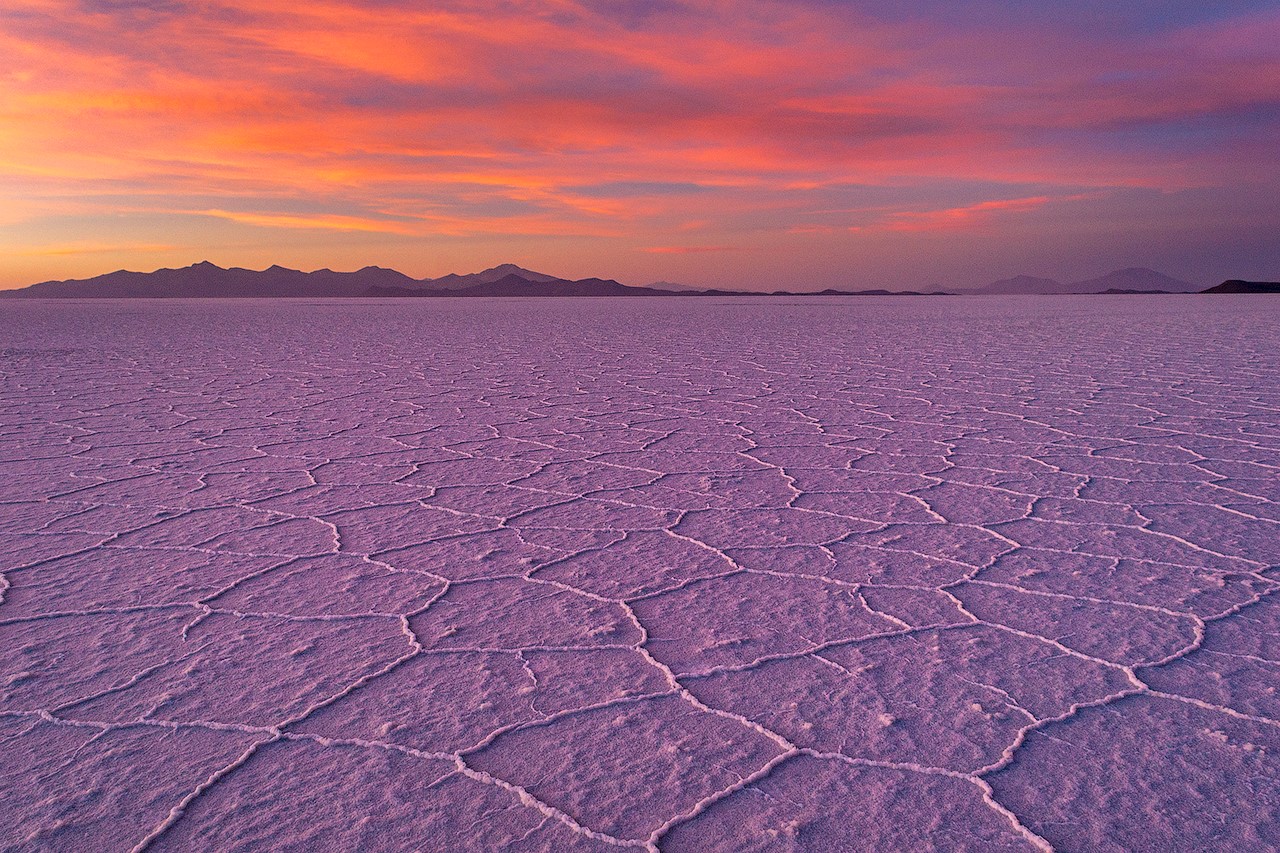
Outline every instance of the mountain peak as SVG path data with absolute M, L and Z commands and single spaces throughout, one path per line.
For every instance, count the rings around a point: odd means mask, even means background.
M 1131 267 L 1115 271 L 1095 279 L 1074 283 L 1075 292 L 1086 293 L 1095 293 L 1111 289 L 1141 291 L 1191 292 L 1201 289 L 1189 283 L 1145 267 Z
M 1005 295 L 1036 294 L 1056 293 L 1063 292 L 1065 287 L 1062 283 L 1054 279 L 1033 276 L 1025 274 L 999 280 L 977 290 L 978 293 Z
M 532 271 L 510 263 L 505 263 L 482 271 L 471 276 L 464 276 L 464 278 L 471 278 L 480 283 L 491 283 L 512 275 L 516 276 L 527 281 L 538 282 L 547 282 L 560 280 L 558 277 Z

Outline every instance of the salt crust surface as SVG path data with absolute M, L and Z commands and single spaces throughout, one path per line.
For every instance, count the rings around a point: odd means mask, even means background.
M 1183 850 L 1275 848 L 1280 842 L 1280 313 L 1268 298 L 1066 298 L 1026 299 L 27 302 L 0 307 L 0 847 L 18 850 L 442 850 Z

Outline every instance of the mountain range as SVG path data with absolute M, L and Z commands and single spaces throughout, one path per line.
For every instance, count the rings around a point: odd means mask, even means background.
M 696 296 L 791 295 L 924 295 L 917 292 L 893 292 L 881 289 L 857 291 L 829 290 L 801 293 L 698 289 L 680 285 L 628 286 L 610 279 L 590 278 L 571 281 L 506 263 L 471 275 L 450 274 L 434 279 L 415 279 L 394 270 L 371 266 L 352 272 L 337 272 L 327 269 L 305 272 L 275 265 L 260 271 L 235 267 L 223 268 L 206 261 L 182 268 L 158 270 L 150 273 L 119 271 L 87 279 L 43 282 L 18 290 L 0 291 L 0 296 L 15 298 L 164 298 L 403 297 Z
M 416 279 L 387 268 L 369 266 L 353 272 L 337 272 L 327 269 L 305 272 L 276 265 L 260 271 L 235 267 L 223 268 L 206 261 L 178 269 L 161 269 L 150 273 L 118 271 L 87 279 L 43 282 L 19 289 L 0 292 L 0 298 L 150 298 L 419 297 L 682 296 L 694 296 L 955 295 L 939 291 L 840 290 L 768 292 L 696 288 L 664 281 L 647 286 L 629 286 L 610 279 L 590 278 L 577 280 L 563 279 L 507 263 L 473 274 L 449 274 L 438 278 Z M 969 295 L 1022 295 L 1227 292 L 1271 292 L 1257 283 L 1231 281 L 1207 291 L 1149 269 L 1129 268 L 1087 281 L 1064 283 L 1053 279 L 1020 276 L 961 293 Z
M 997 295 L 1015 295 L 1024 294 L 1047 295 L 1123 293 L 1189 293 L 1200 292 L 1202 288 L 1146 268 L 1128 268 L 1113 272 L 1098 278 L 1071 283 L 1025 275 L 998 281 L 986 286 L 968 292 Z

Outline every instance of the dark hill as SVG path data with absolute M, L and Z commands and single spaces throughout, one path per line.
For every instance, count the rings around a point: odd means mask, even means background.
M 1071 292 L 1070 286 L 1056 280 L 1025 275 L 1020 275 L 1012 278 L 999 280 L 977 290 L 979 293 L 997 295 L 1014 295 L 1033 294 L 1042 295 L 1066 293 Z
M 1184 293 L 1195 292 L 1200 288 L 1187 282 L 1176 279 L 1147 268 L 1130 268 L 1116 271 L 1102 277 L 1072 284 L 1072 293 L 1100 293 L 1111 290 L 1135 293 Z
M 1172 291 L 1164 290 L 1147 290 L 1116 288 L 1111 288 L 1102 291 L 1097 295 L 1139 295 L 1162 294 L 1168 294 Z
M 1221 284 L 1207 289 L 1201 292 L 1208 294 L 1271 294 L 1280 293 L 1280 282 L 1264 282 L 1237 280 L 1227 280 Z
M 491 284 L 512 275 L 529 282 L 549 282 L 562 281 L 557 277 L 529 270 L 513 264 L 501 264 L 501 265 L 476 273 L 461 275 L 452 273 L 435 279 L 423 280 L 423 285 L 430 290 L 464 290 L 480 284 Z

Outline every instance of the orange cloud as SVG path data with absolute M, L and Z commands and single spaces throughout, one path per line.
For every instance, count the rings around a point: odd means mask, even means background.
M 142 254 L 161 254 L 179 250 L 184 247 L 168 244 L 134 244 L 86 243 L 62 244 L 29 247 L 5 253 L 22 256 L 51 257 L 82 255 L 117 254 L 137 253 Z
M 349 216 L 331 215 L 315 215 L 311 216 L 236 212 L 214 209 L 195 211 L 201 215 L 220 218 L 243 224 L 276 228 L 346 231 L 410 235 L 421 233 L 421 229 L 405 223 Z
M 1011 199 L 989 200 L 969 205 L 938 210 L 897 212 L 890 215 L 879 227 L 892 231 L 910 232 L 960 229 L 989 224 L 1001 215 L 1036 210 L 1052 203 L 1079 201 L 1099 196 L 1087 193 L 1057 197 L 1045 195 Z
M 1036 196 L 1027 198 L 986 201 L 966 206 L 932 211 L 895 213 L 882 227 L 894 231 L 928 231 L 968 227 L 990 221 L 997 214 L 1001 213 L 1034 210 L 1054 201 L 1050 196 Z
M 729 246 L 658 246 L 645 248 L 641 251 L 653 254 L 669 254 L 673 255 L 713 253 L 737 251 L 737 247 Z

